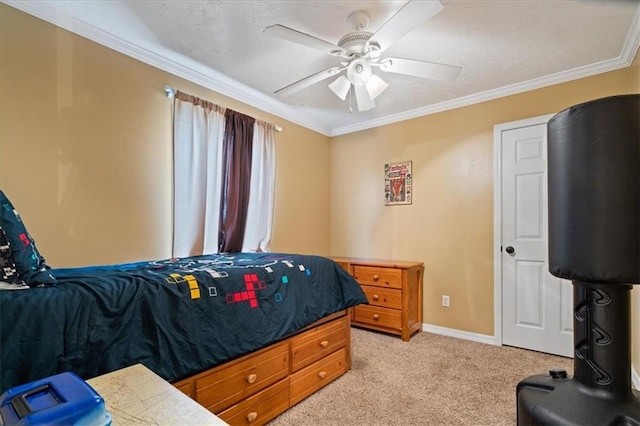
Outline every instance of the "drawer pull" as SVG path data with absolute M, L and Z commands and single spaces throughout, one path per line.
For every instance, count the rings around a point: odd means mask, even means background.
M 373 301 L 374 300 L 375 301 L 379 300 L 379 295 L 375 294 L 372 296 Z
M 373 319 L 377 321 L 379 318 L 379 314 L 374 314 L 373 317 Z
M 324 379 L 325 378 L 327 374 L 326 371 L 320 371 L 318 374 L 318 375 L 320 379 Z
M 258 414 L 255 412 L 251 412 L 246 415 L 247 422 L 252 422 L 256 419 Z
M 324 348 L 327 348 L 329 344 L 330 343 L 326 340 L 324 340 L 320 342 L 320 346 Z
M 377 282 L 380 278 L 379 275 L 373 275 L 373 281 Z
M 246 381 L 250 384 L 253 384 L 257 379 L 257 375 L 255 374 L 251 374 L 246 377 Z

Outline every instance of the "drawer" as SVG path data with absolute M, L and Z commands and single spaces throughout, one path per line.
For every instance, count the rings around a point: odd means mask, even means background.
M 291 358 L 292 372 L 311 364 L 339 348 L 346 346 L 349 333 L 349 321 L 346 316 L 339 321 L 319 326 L 291 339 Z
M 362 305 L 357 305 L 354 310 L 354 323 L 362 323 L 398 330 L 402 330 L 402 312 L 398 310 L 387 308 Z
M 402 270 L 394 268 L 376 267 L 370 266 L 354 265 L 354 277 L 360 284 L 401 289 L 402 287 Z
M 185 381 L 178 382 L 173 384 L 173 386 L 188 396 L 192 398 L 193 398 L 193 381 L 191 380 L 183 380 Z
M 247 397 L 288 376 L 289 370 L 289 343 L 285 341 L 239 359 L 214 370 L 209 375 L 196 379 L 196 401 L 214 413 L 219 412 Z
M 295 373 L 290 376 L 290 406 L 294 405 L 327 384 L 331 382 L 346 372 L 347 357 L 345 347 L 341 349 L 321 360 Z
M 365 285 L 360 285 L 366 295 L 371 305 L 391 308 L 396 309 L 402 309 L 402 291 L 398 289 L 385 288 Z
M 216 415 L 231 425 L 263 425 L 284 411 L 289 408 L 289 378 L 282 380 L 260 392 Z

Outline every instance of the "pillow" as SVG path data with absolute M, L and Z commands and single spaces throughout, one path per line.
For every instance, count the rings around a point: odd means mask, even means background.
M 27 231 L 25 226 L 17 212 L 2 190 L 0 190 L 0 225 L 3 229 L 9 242 L 12 256 L 14 262 L 19 276 L 30 286 L 45 285 L 55 285 L 57 281 L 51 272 L 51 268 L 46 264 L 44 259 L 38 251 L 34 241 Z
M 3 282 L 11 284 L 21 285 L 25 284 L 18 274 L 11 252 L 10 244 L 2 227 L 0 225 L 0 282 Z

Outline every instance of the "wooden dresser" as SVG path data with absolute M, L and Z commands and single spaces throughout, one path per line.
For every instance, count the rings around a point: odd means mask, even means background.
M 370 305 L 359 305 L 352 309 L 352 325 L 399 335 L 403 341 L 409 341 L 411 335 L 422 330 L 422 290 L 424 265 L 420 262 L 375 260 L 341 257 L 331 258 L 344 268 L 359 282 L 369 301 Z
M 350 351 L 350 318 L 344 310 L 315 323 L 303 331 L 282 341 L 204 372 L 172 384 L 230 425 L 262 425 L 340 376 L 350 369 L 351 356 Z

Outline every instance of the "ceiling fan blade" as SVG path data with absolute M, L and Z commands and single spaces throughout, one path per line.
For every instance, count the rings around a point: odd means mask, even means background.
M 343 100 L 345 100 L 351 86 L 351 84 L 346 77 L 342 75 L 335 80 L 329 84 L 329 88 L 333 91 L 333 93 Z
M 387 58 L 379 64 L 382 71 L 410 75 L 418 77 L 444 81 L 452 81 L 458 76 L 462 68 L 458 66 L 448 65 L 430 62 L 397 58 Z
M 308 87 L 323 80 L 331 77 L 335 75 L 344 69 L 344 67 L 331 67 L 311 75 L 304 78 L 285 87 L 275 91 L 274 94 L 285 96 L 291 94 Z
M 346 52 L 344 49 L 334 44 L 310 35 L 282 25 L 278 24 L 264 28 L 263 33 L 267 34 L 302 45 L 326 52 L 335 55 L 339 55 Z
M 364 84 L 360 85 L 353 85 L 355 91 L 357 107 L 359 112 L 370 110 L 375 107 L 375 102 L 370 96 L 365 85 Z
M 380 47 L 381 52 L 388 49 L 391 45 L 400 39 L 406 34 L 414 29 L 418 26 L 444 9 L 443 5 L 438 1 L 431 1 L 416 0 L 409 1 L 378 29 L 368 42 L 376 42 Z

